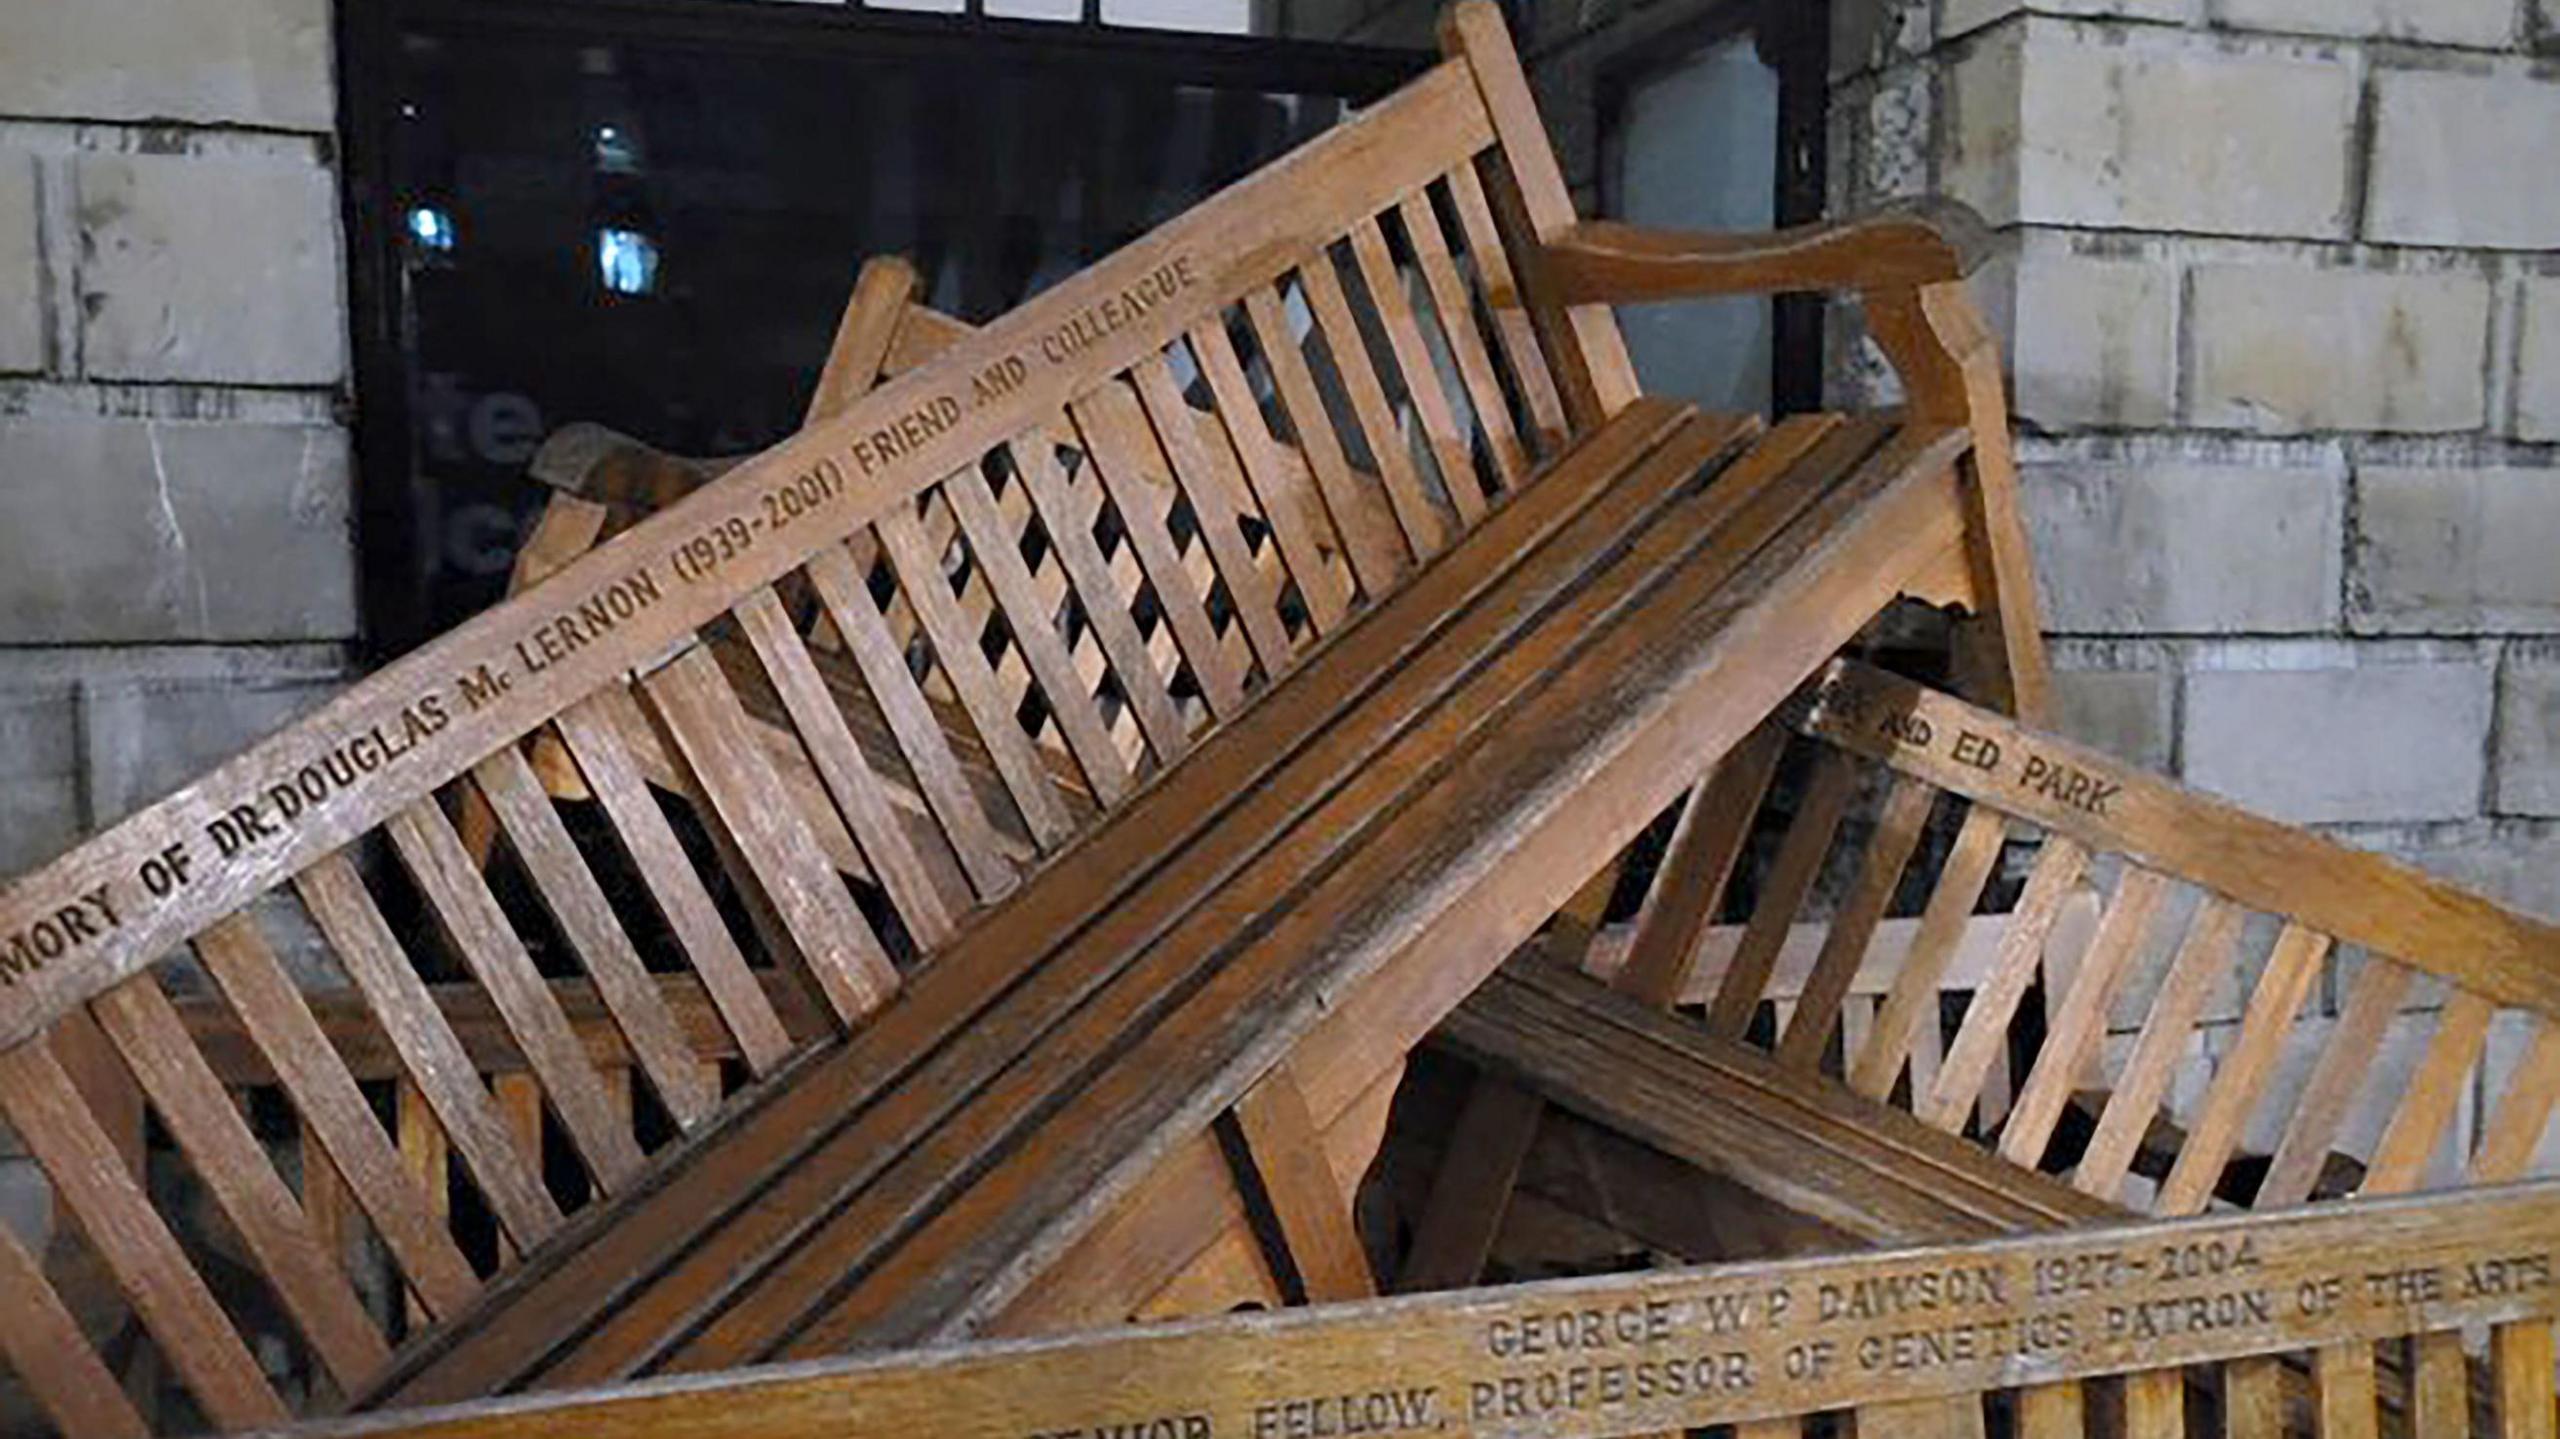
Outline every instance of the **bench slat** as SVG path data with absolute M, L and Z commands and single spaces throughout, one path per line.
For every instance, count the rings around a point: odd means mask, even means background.
M 1204 440 L 1197 414 L 1182 397 L 1162 354 L 1144 360 L 1133 372 L 1137 395 L 1198 523 L 1202 541 L 1233 604 L 1264 675 L 1276 677 L 1289 667 L 1294 650 L 1278 610 L 1276 588 L 1246 546 L 1236 505 L 1238 497 L 1220 473 Z
M 473 782 L 492 807 L 518 858 L 592 980 L 636 1059 L 670 1114 L 684 1130 L 697 1126 L 719 1101 L 717 1087 L 704 1083 L 699 1065 L 640 954 L 522 752 L 509 746 L 474 768 Z
M 2087 860 L 2087 852 L 2068 840 L 2051 836 L 2040 850 L 2009 926 L 2003 934 L 1989 979 L 1976 990 L 1942 1063 L 1937 1082 L 1913 1108 L 1925 1121 L 1944 1131 L 1959 1130 L 1971 1114 L 1995 1060 L 2005 1057 L 2009 1025 L 2028 988 L 2041 969 L 2044 946 Z
M 1484 493 L 1474 467 L 1467 438 L 1460 428 L 1438 365 L 1416 319 L 1404 274 L 1396 265 L 1376 216 L 1357 221 L 1348 236 L 1364 287 L 1390 347 L 1393 360 L 1435 463 L 1442 487 L 1464 528 L 1480 522 L 1486 510 Z
M 1741 1038 L 1761 1003 L 1785 937 L 1812 889 L 1858 781 L 1856 767 L 1839 753 L 1827 751 L 1816 757 L 1815 768 L 1759 892 L 1742 939 L 1706 1014 L 1708 1031 L 1727 1038 Z
M 0 1112 L 43 1168 L 58 1200 L 72 1216 L 151 1333 L 161 1353 L 215 1424 L 232 1429 L 281 1424 L 287 1412 L 242 1340 L 55 1056 L 49 1040 L 40 1038 L 0 1053 Z
M 1780 1062 L 1809 1072 L 1819 1066 L 1841 1018 L 1841 1005 L 1915 849 L 1938 792 L 1927 784 L 1903 778 L 1890 785 L 1857 873 L 1835 911 L 1815 966 L 1798 998 L 1795 1014 L 1781 1037 L 1776 1051 Z
M 641 683 L 707 797 L 723 833 L 731 840 L 787 934 L 793 949 L 841 1022 L 849 1025 L 876 1010 L 898 987 L 900 977 L 833 870 L 819 860 L 816 844 L 749 731 L 749 722 L 717 660 L 705 648 L 690 648 Z
M 2115 1198 L 2192 1037 L 2194 1023 L 2214 982 L 2228 975 L 2246 912 L 2215 896 L 2207 896 L 2194 913 L 2091 1139 L 2074 1172 L 2073 1183 L 2084 1192 L 2108 1199 Z
M 389 1353 L 382 1334 L 363 1308 L 339 1263 L 319 1245 L 305 1214 L 181 1023 L 155 975 L 145 973 L 92 1001 L 91 1010 L 229 1221 L 243 1239 L 307 1343 L 342 1390 L 350 1390 L 377 1370 Z
M 0 1224 L 0 1352 L 46 1414 L 63 1434 L 104 1439 L 147 1439 L 151 1431 L 92 1346 L 35 1259 L 22 1247 L 14 1227 Z
M 1298 273 L 1302 290 L 1337 377 L 1350 402 L 1357 427 L 1383 481 L 1386 496 L 1409 553 L 1418 561 L 1426 561 L 1446 548 L 1453 538 L 1447 523 L 1433 505 L 1413 465 L 1413 459 L 1359 325 L 1350 308 L 1331 254 L 1321 251 L 1304 262 Z
M 553 1109 L 600 1189 L 617 1192 L 636 1178 L 644 1162 L 632 1134 L 615 1121 L 598 1076 L 523 944 L 434 801 L 424 801 L 395 817 L 388 829 L 393 846 L 438 921 L 449 944 L 492 998 L 542 1084 Z
M 1247 379 L 1223 317 L 1193 327 L 1186 339 L 1214 398 L 1216 413 L 1236 451 L 1245 476 L 1271 529 L 1279 552 L 1320 636 L 1339 628 L 1351 608 L 1352 578 L 1330 518 L 1308 472 L 1285 462 Z
M 1847 1077 L 1854 1091 L 1879 1100 L 1889 1094 L 1908 1063 L 1913 1096 L 1925 1095 L 1934 1076 L 1939 1028 L 1939 986 L 2000 855 L 2008 827 L 2005 818 L 1988 806 L 1975 806 L 1967 812 L 1898 971 L 1883 1001 L 1866 1045 L 1855 1052 Z
M 918 787 L 982 900 L 993 899 L 1016 883 L 1012 865 L 968 782 L 944 728 L 921 691 L 848 549 L 830 544 L 811 557 L 805 570 L 835 631 L 844 644 L 910 768 Z
M 557 1227 L 562 1216 L 530 1160 L 508 1135 L 470 1061 L 366 889 L 352 861 L 342 853 L 326 857 L 296 877 L 296 887 L 312 917 L 401 1056 L 406 1070 L 461 1154 L 509 1239 L 529 1250 Z
M 1427 191 L 1418 188 L 1399 199 L 1396 211 L 1431 297 L 1431 306 L 1487 445 L 1502 489 L 1515 489 L 1524 481 L 1533 462 L 1519 435 L 1475 320 L 1471 297 L 1457 269 L 1447 237 Z
M 1135 397 L 1114 383 L 1087 395 L 1069 407 L 1091 468 L 1097 472 L 1162 616 L 1214 716 L 1222 721 L 1232 718 L 1243 706 L 1247 678 L 1232 662 L 1167 526 L 1165 497 L 1171 489 L 1171 471 Z
M 2204 1105 L 2154 1206 L 2155 1213 L 2184 1216 L 2203 1209 L 2278 1059 L 2282 1043 L 2332 943 L 2328 937 L 2298 924 L 2287 924 L 2268 956 L 2245 1012 L 2238 1038 L 2215 1072 Z
M 319 1211 L 314 1189 L 343 1183 L 367 1214 L 427 1314 L 441 1318 L 458 1310 L 478 1288 L 477 1278 L 430 1207 L 401 1168 L 400 1157 L 303 997 L 248 914 L 218 923 L 195 940 L 195 952 L 299 1112 L 306 1137 L 303 1154 L 306 1202 Z

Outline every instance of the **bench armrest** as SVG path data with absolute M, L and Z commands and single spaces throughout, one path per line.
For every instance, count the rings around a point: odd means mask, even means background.
M 1909 289 L 1963 278 L 1989 251 L 1990 231 L 1972 210 L 1950 201 L 1928 201 L 1849 220 L 1814 224 L 1774 232 L 1738 234 L 1663 230 L 1606 221 L 1585 222 L 1542 247 L 1543 268 L 1564 303 L 1621 303 L 1718 295 L 1813 290 Z

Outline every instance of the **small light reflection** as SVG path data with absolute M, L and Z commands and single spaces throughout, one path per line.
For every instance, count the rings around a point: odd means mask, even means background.
M 441 254 L 449 253 L 455 248 L 457 237 L 455 225 L 450 213 L 438 207 L 423 205 L 411 208 L 407 216 L 407 230 L 421 250 Z
M 647 294 L 654 290 L 660 255 L 653 240 L 638 231 L 607 227 L 598 232 L 598 258 L 601 282 L 608 291 L 632 295 Z

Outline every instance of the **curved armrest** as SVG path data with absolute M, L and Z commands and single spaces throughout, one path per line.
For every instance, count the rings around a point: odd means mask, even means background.
M 1542 265 L 1563 303 L 1614 303 L 1733 294 L 1812 290 L 1912 288 L 1962 278 L 1989 253 L 1990 230 L 1969 207 L 1935 199 L 1854 219 L 1755 234 L 1670 231 L 1605 221 L 1582 223 L 1542 247 Z

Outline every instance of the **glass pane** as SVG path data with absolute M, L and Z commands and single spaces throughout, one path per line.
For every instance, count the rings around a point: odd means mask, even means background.
M 407 484 L 408 532 L 369 538 L 368 562 L 412 580 L 415 612 L 373 618 L 387 648 L 398 648 L 463 619 L 501 596 L 518 545 L 547 493 L 524 472 L 543 437 L 570 421 L 594 421 L 683 456 L 734 455 L 767 446 L 796 429 L 862 259 L 894 252 L 917 263 L 929 302 L 974 320 L 995 316 L 1332 123 L 1346 101 L 1389 84 L 1373 61 L 1332 94 L 1196 82 L 1202 68 L 1160 44 L 1114 53 L 1111 34 L 1077 25 L 1077 47 L 1011 44 L 1001 65 L 971 36 L 875 43 L 842 26 L 825 46 L 777 42 L 743 18 L 735 44 L 564 31 L 555 10 L 543 26 L 412 20 L 395 47 L 390 215 L 401 259 L 399 336 L 411 417 L 409 476 L 368 472 L 367 484 Z M 1016 13 L 1076 14 L 1075 0 L 998 0 Z M 1227 73 L 1268 73 L 1230 58 Z M 805 10 L 784 17 L 805 34 Z
M 1754 39 L 1746 35 L 1707 46 L 1651 72 L 1629 87 L 1610 149 L 1615 181 L 1611 197 L 1620 217 L 1633 223 L 1684 229 L 1757 231 L 1770 228 L 1775 220 L 1778 77 L 1760 58 Z M 1770 405 L 1773 312 L 1766 297 L 1736 297 L 1624 307 L 1619 315 L 1647 392 L 1691 399 L 1714 411 L 1762 411 Z

